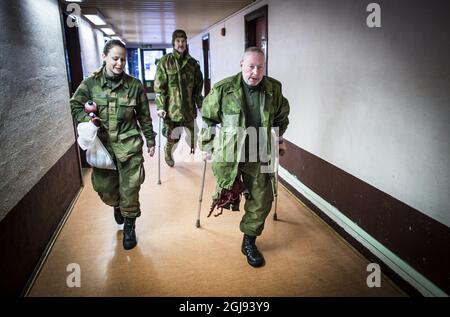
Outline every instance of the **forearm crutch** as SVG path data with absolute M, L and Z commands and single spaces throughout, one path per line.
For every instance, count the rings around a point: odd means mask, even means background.
M 274 171 L 271 177 L 272 190 L 274 198 L 274 209 L 273 220 L 277 221 L 278 220 L 277 215 L 277 211 L 278 189 L 278 177 L 279 157 L 278 140 L 276 131 L 272 130 L 272 139 L 274 143 L 271 144 L 278 144 L 275 148 L 274 159 Z
M 274 209 L 273 220 L 277 221 L 278 220 L 277 216 L 277 212 L 278 184 L 278 154 L 275 159 L 275 169 L 272 178 L 272 183 L 271 181 L 274 200 Z
M 161 129 L 162 121 L 161 117 L 157 116 L 159 117 L 159 125 L 158 142 L 158 180 L 157 184 L 160 185 L 161 183 L 160 171 L 161 165 L 160 153 L 161 145 Z
M 201 186 L 199 198 L 198 212 L 197 214 L 196 227 L 199 228 L 200 226 L 200 220 L 201 208 L 203 193 L 205 180 L 205 176 L 206 170 L 207 161 L 208 160 L 204 159 L 204 163 L 203 170 Z

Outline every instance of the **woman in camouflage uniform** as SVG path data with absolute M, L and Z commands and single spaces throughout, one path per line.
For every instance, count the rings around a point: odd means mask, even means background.
M 103 66 L 82 82 L 71 99 L 70 103 L 73 116 L 77 122 L 86 122 L 91 120 L 84 110 L 84 104 L 89 100 L 93 100 L 97 105 L 97 115 L 100 119 L 100 125 L 97 135 L 110 154 L 117 168 L 116 170 L 99 169 L 94 167 L 92 173 L 92 183 L 95 190 L 106 205 L 114 206 L 114 217 L 118 224 L 124 223 L 123 247 L 130 250 L 137 244 L 135 232 L 135 219 L 140 216 L 139 191 L 145 177 L 142 152 L 143 144 L 142 133 L 146 140 L 149 155 L 153 156 L 155 148 L 155 133 L 153 129 L 148 100 L 142 84 L 139 80 L 124 73 L 124 69 L 126 61 L 126 49 L 124 44 L 117 40 L 111 40 L 106 43 L 102 54 Z

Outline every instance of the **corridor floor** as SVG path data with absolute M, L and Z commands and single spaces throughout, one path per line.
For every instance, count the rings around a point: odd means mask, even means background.
M 176 164 L 173 169 L 166 165 L 161 150 L 161 185 L 157 185 L 157 151 L 152 159 L 145 153 L 146 180 L 141 188 L 140 196 L 142 216 L 137 219 L 136 227 L 138 246 L 128 252 L 122 248 L 122 229 L 114 221 L 112 208 L 103 204 L 93 189 L 90 180 L 90 168 L 84 171 L 84 187 L 31 289 L 28 296 L 406 296 L 403 292 L 382 274 L 381 287 L 370 288 L 366 285 L 368 261 L 341 238 L 324 222 L 280 185 L 278 204 L 278 221 L 272 221 L 272 212 L 267 219 L 264 232 L 257 240 L 258 247 L 266 259 L 266 266 L 257 269 L 250 267 L 239 249 L 243 237 L 238 227 L 243 212 L 224 211 L 220 217 L 207 217 L 214 185 L 210 162 L 208 162 L 201 218 L 201 228 L 195 228 L 203 163 L 198 152 L 191 156 L 187 145 L 183 142 L 177 149 L 175 155 Z M 72 263 L 79 264 L 81 287 L 69 287 L 66 282 L 72 271 L 66 269 Z M 153 104 L 151 109 L 155 131 L 158 131 L 158 122 Z

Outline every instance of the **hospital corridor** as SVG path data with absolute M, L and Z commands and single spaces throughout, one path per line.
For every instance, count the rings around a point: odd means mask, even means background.
M 447 1 L 277 0 L 16 0 L 0 2 L 0 151 L 0 295 L 22 299 L 137 298 L 172 300 L 178 311 L 187 310 L 189 301 L 201 305 L 227 299 L 268 302 L 276 312 L 283 298 L 293 300 L 324 298 L 370 298 L 447 297 L 450 293 L 450 145 L 450 61 L 450 6 Z

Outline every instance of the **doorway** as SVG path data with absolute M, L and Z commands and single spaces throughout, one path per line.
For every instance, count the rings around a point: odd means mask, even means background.
M 244 16 L 245 22 L 245 50 L 249 47 L 254 46 L 261 48 L 265 54 L 265 62 L 266 76 L 268 72 L 268 6 L 266 5 Z
M 67 12 L 62 11 L 62 15 L 64 30 L 64 37 L 65 51 L 69 84 L 70 96 L 72 96 L 82 81 L 83 79 L 83 74 L 81 54 L 80 44 L 78 31 L 78 27 L 70 27 L 64 22 L 71 18 Z
M 144 87 L 145 91 L 148 95 L 150 100 L 155 100 L 154 82 L 156 73 L 157 63 L 165 53 L 165 49 L 141 49 L 141 71 L 143 79 Z
M 83 72 L 82 61 L 79 37 L 79 31 L 78 27 L 71 27 L 66 23 L 67 19 L 71 19 L 68 13 L 60 6 L 62 17 L 62 23 L 64 30 L 63 37 L 65 52 L 67 73 L 70 97 L 72 97 L 78 87 L 83 79 Z M 78 150 L 79 160 L 82 168 L 86 168 L 90 167 L 86 159 L 86 152 L 84 151 L 78 146 Z M 74 128 L 78 125 L 74 120 Z M 75 136 L 77 136 L 77 132 L 75 128 Z

